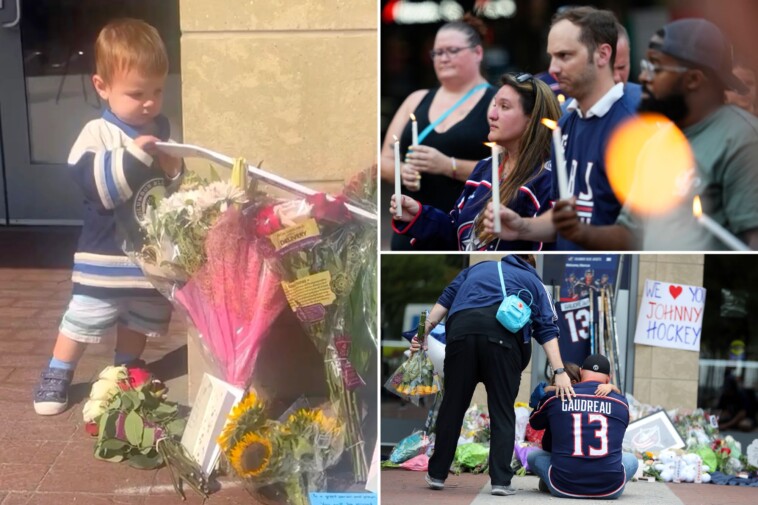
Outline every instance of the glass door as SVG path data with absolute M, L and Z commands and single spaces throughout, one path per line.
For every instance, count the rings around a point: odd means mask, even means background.
M 178 1 L 154 2 L 147 0 L 19 0 L 20 18 L 18 24 L 0 28 L 0 117 L 3 193 L 3 224 L 49 224 L 68 225 L 80 223 L 81 194 L 69 175 L 66 165 L 69 150 L 82 128 L 87 122 L 100 116 L 107 105 L 100 100 L 91 83 L 94 68 L 93 45 L 100 28 L 116 17 L 133 17 L 143 19 L 157 28 L 165 41 L 171 62 L 164 109 L 172 124 L 172 138 L 181 140 Z

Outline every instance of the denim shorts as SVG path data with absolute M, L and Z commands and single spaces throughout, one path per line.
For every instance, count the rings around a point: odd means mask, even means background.
M 99 343 L 103 337 L 114 335 L 116 327 L 120 324 L 132 330 L 150 337 L 157 337 L 167 334 L 172 310 L 171 304 L 164 298 L 160 297 L 122 298 L 100 299 L 84 295 L 73 295 L 68 307 L 63 317 L 59 330 L 62 334 L 75 341 L 85 343 Z

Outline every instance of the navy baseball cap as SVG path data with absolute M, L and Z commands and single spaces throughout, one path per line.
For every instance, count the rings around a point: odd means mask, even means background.
M 649 47 L 685 62 L 712 70 L 726 88 L 742 94 L 747 93 L 748 89 L 741 80 L 732 73 L 733 59 L 733 52 L 732 45 L 717 26 L 705 19 L 693 18 L 686 18 L 668 23 L 656 35 L 662 34 L 662 41 L 656 38 L 650 42 Z
M 583 363 L 581 369 L 603 374 L 610 375 L 610 364 L 608 359 L 604 356 L 600 354 L 594 354 L 587 357 Z

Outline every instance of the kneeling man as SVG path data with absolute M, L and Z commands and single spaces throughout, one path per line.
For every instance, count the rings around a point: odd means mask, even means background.
M 627 481 L 631 479 L 638 467 L 638 461 L 632 454 L 622 453 L 622 443 L 629 420 L 629 410 L 626 398 L 613 392 L 605 396 L 595 395 L 598 385 L 610 383 L 610 365 L 607 358 L 597 353 L 588 357 L 582 365 L 581 376 L 582 382 L 573 385 L 576 396 L 562 400 L 553 393 L 547 395 L 530 417 L 530 424 L 535 430 L 548 429 L 551 435 L 542 450 L 533 451 L 528 456 L 528 467 L 540 477 L 540 489 L 558 497 L 615 499 L 621 495 Z

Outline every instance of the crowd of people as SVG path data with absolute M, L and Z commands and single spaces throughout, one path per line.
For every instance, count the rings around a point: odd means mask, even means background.
M 704 19 L 690 18 L 671 21 L 653 34 L 641 64 L 638 84 L 629 81 L 631 61 L 629 35 L 612 12 L 591 7 L 564 8 L 554 15 L 547 39 L 548 71 L 535 77 L 522 71 L 503 75 L 498 88 L 489 87 L 480 70 L 483 53 L 481 23 L 470 16 L 440 27 L 431 54 L 440 87 L 413 92 L 397 111 L 387 131 L 382 152 L 382 179 L 394 182 L 393 137 L 400 138 L 402 193 L 391 198 L 394 249 L 437 250 L 723 250 L 728 246 L 713 232 L 699 223 L 691 205 L 698 196 L 705 214 L 752 250 L 758 247 L 758 201 L 750 196 L 758 189 L 758 173 L 751 164 L 758 156 L 758 127 L 755 74 L 742 60 L 734 59 L 731 42 L 717 26 Z M 638 204 L 648 188 L 662 183 L 654 176 L 664 157 L 639 156 L 631 175 L 635 192 L 626 196 L 610 183 L 608 145 L 620 127 L 644 113 L 657 113 L 667 119 L 660 127 L 678 128 L 686 139 L 694 161 L 669 190 L 672 205 L 663 211 Z M 542 119 L 558 120 L 565 166 L 558 166 L 559 154 Z M 505 149 L 493 171 L 488 140 Z M 425 132 L 411 145 L 411 113 Z M 493 172 L 497 173 L 500 198 L 496 210 L 492 200 Z M 561 194 L 557 169 L 566 170 L 568 193 Z M 567 97 L 563 106 L 554 97 Z

